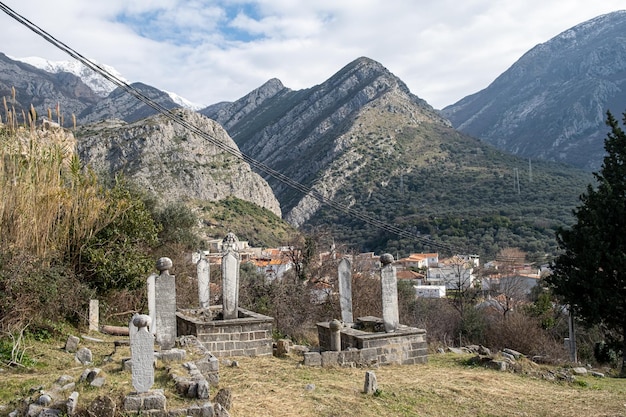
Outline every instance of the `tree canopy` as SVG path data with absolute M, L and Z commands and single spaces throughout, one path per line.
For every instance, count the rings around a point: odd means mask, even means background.
M 569 305 L 572 312 L 576 317 L 589 324 L 600 324 L 611 330 L 617 331 L 623 336 L 622 353 L 622 376 L 626 376 L 626 369 L 624 365 L 626 357 L 626 136 L 617 119 L 608 111 L 606 120 L 610 130 L 605 141 L 606 155 L 600 170 L 594 176 L 597 182 L 594 187 L 591 183 L 580 197 L 581 205 L 574 210 L 576 222 L 570 229 L 559 229 L 557 233 L 558 245 L 562 251 L 553 264 L 553 274 L 546 279 L 561 300 Z M 626 112 L 621 123 L 626 124 Z

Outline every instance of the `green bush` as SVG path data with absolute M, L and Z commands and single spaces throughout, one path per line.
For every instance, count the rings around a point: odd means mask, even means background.
M 194 250 L 198 248 L 200 241 L 194 230 L 198 223 L 198 218 L 191 209 L 182 203 L 172 203 L 156 214 L 156 220 L 160 227 L 159 240 L 163 243 L 179 243 L 190 249 Z
M 118 180 L 111 191 L 112 199 L 116 204 L 124 206 L 124 210 L 90 240 L 86 242 L 82 250 L 78 269 L 86 283 L 101 294 L 113 289 L 134 289 L 143 285 L 145 278 L 154 267 L 154 260 L 150 250 L 157 245 L 159 228 L 139 195 L 133 193 L 131 188 L 122 180 Z

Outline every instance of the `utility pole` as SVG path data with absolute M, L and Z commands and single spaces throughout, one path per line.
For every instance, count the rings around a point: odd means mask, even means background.
M 569 336 L 569 346 L 570 361 L 574 363 L 578 363 L 577 358 L 577 353 L 576 340 L 574 324 L 574 318 L 570 307 L 568 308 Z

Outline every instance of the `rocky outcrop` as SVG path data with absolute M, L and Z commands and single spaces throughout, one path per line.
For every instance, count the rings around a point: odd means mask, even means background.
M 107 121 L 85 126 L 77 131 L 78 150 L 81 160 L 99 172 L 111 175 L 121 173 L 154 193 L 164 201 L 191 201 L 198 200 L 215 201 L 231 196 L 252 202 L 280 216 L 281 212 L 279 204 L 265 180 L 251 170 L 249 165 L 237 156 L 237 146 L 219 124 L 196 113 L 178 108 L 174 113 L 182 120 L 203 131 L 216 141 L 234 150 L 234 154 L 225 152 L 219 147 L 162 115 L 156 116 L 130 124 L 119 121 Z
M 233 103 L 223 103 L 203 109 L 202 113 L 224 125 L 242 151 L 312 190 L 294 189 L 269 175 L 265 175 L 281 204 L 289 222 L 295 225 L 301 225 L 317 212 L 322 203 L 314 195 L 332 198 L 338 190 L 350 183 L 351 175 L 363 169 L 382 149 L 393 150 L 393 143 L 385 138 L 373 141 L 367 149 L 360 146 L 366 133 L 361 129 L 365 124 L 369 127 L 376 123 L 368 119 L 367 112 L 381 123 L 381 118 L 402 115 L 404 121 L 416 125 L 424 121 L 449 127 L 448 122 L 424 101 L 412 94 L 404 83 L 376 61 L 362 57 L 350 63 L 324 83 L 305 90 L 293 91 L 284 87 L 278 80 L 271 80 L 258 89 Z
M 157 114 L 158 111 L 144 103 L 121 88 L 117 88 L 106 97 L 100 100 L 77 115 L 78 123 L 82 125 L 101 121 L 107 119 L 119 119 L 131 123 Z M 140 83 L 134 83 L 130 86 L 141 94 L 158 104 L 165 109 L 171 109 L 181 107 L 172 100 L 170 96 L 166 93 L 153 87 Z
M 589 170 L 598 170 L 604 155 L 603 140 L 608 132 L 605 122 L 607 109 L 617 116 L 626 110 L 626 41 L 626 11 L 617 11 L 582 23 L 535 47 L 528 52 L 484 90 L 468 96 L 441 111 L 461 131 L 484 140 L 515 155 L 564 162 Z

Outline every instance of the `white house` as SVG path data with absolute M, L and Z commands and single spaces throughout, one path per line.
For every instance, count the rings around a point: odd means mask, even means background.
M 432 266 L 436 266 L 439 262 L 438 253 L 414 253 L 405 258 L 400 259 L 395 263 L 407 268 L 412 267 L 417 269 L 426 268 Z
M 427 276 L 426 281 L 432 285 L 442 285 L 451 290 L 461 289 L 465 289 L 473 287 L 476 278 L 473 273 L 473 267 L 469 267 L 465 264 L 441 264 L 436 267 L 429 267 L 427 271 Z
M 446 294 L 446 286 L 444 285 L 441 286 L 437 285 L 414 285 L 416 293 L 416 298 L 445 298 Z

